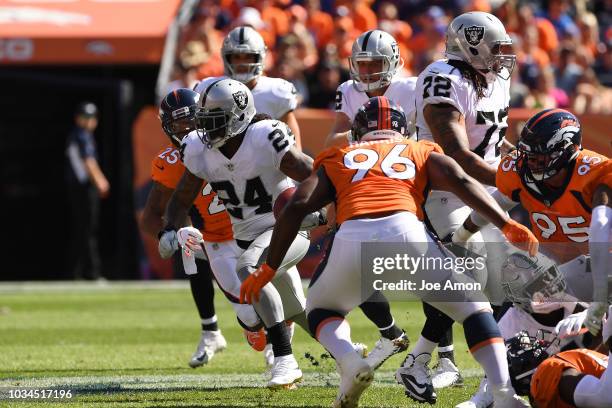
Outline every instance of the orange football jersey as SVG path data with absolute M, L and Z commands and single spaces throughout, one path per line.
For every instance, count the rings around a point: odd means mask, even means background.
M 419 219 L 423 218 L 421 206 L 425 198 L 425 190 L 428 182 L 427 173 L 423 166 L 432 151 L 442 153 L 442 149 L 437 144 L 425 141 L 418 142 L 400 138 L 356 143 L 341 147 L 337 146 L 331 147 L 319 154 L 314 163 L 315 170 L 322 166 L 336 190 L 337 223 L 340 224 L 348 219 L 368 214 L 391 211 L 408 211 L 417 215 Z
M 537 368 L 532 378 L 530 388 L 530 393 L 534 401 L 538 408 L 570 408 L 573 406 L 566 403 L 560 398 L 558 388 L 560 379 L 563 372 L 568 369 L 574 369 L 581 373 L 594 376 L 600 378 L 607 367 L 608 363 L 608 356 L 592 350 L 584 349 L 576 349 L 559 353 L 543 361 Z
M 201 194 L 195 199 L 194 204 L 197 214 L 193 214 L 193 208 L 190 214 L 192 219 L 200 217 L 202 222 L 201 231 L 205 240 L 209 242 L 221 242 L 233 239 L 232 228 L 230 220 L 225 208 L 214 192 L 210 184 L 205 183 Z M 155 158 L 152 163 L 152 177 L 153 181 L 157 182 L 170 189 L 175 189 L 185 170 L 185 168 L 180 158 L 179 150 L 173 146 L 169 146 L 163 150 Z M 194 226 L 200 227 L 199 223 L 194 221 Z
M 515 164 L 516 156 L 508 155 L 503 158 L 497 170 L 496 181 L 497 188 L 505 195 L 522 205 L 529 214 L 533 232 L 541 243 L 544 252 L 548 251 L 558 262 L 565 262 L 588 252 L 588 233 L 591 220 L 591 206 L 593 194 L 596 187 L 601 184 L 612 186 L 612 161 L 599 153 L 582 149 L 570 170 L 571 176 L 565 188 L 556 199 L 546 195 L 540 196 L 523 183 L 517 171 Z M 573 245 L 545 245 L 548 243 L 570 243 Z

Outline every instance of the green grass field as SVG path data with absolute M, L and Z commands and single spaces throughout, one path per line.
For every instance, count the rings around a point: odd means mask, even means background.
M 166 284 L 46 285 L 28 285 L 8 284 L 0 285 L 0 390 L 16 387 L 33 387 L 39 389 L 71 390 L 73 398 L 54 405 L 89 407 L 330 407 L 337 391 L 338 377 L 331 359 L 322 357 L 324 349 L 298 327 L 294 341 L 294 352 L 304 372 L 304 381 L 298 390 L 271 391 L 263 387 L 267 378 L 262 354 L 254 352 L 246 343 L 230 306 L 221 293 L 215 297 L 220 326 L 228 342 L 228 349 L 218 355 L 206 366 L 191 370 L 187 363 L 199 339 L 199 320 L 186 282 Z M 373 386 L 364 393 L 360 407 L 402 407 L 419 406 L 406 398 L 401 387 L 394 382 L 393 373 L 404 356 L 394 356 L 378 371 Z M 477 387 L 479 370 L 467 351 L 461 328 L 457 326 L 455 333 L 458 363 L 467 375 L 465 386 L 438 391 L 438 407 L 449 407 L 468 398 Z M 396 319 L 414 341 L 417 337 L 424 317 L 419 303 L 393 303 L 392 309 Z M 379 334 L 359 310 L 349 315 L 354 341 L 365 342 L 371 349 Z M 0 407 L 48 406 L 51 400 L 23 402 L 5 399 L 0 401 Z

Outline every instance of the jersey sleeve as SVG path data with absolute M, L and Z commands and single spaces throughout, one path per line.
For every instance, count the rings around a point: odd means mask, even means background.
M 96 150 L 92 135 L 89 134 L 82 130 L 81 130 L 76 134 L 76 138 L 78 149 L 80 154 L 83 159 L 93 157 L 95 158 L 96 154 Z
M 256 146 L 265 156 L 270 164 L 271 162 L 274 168 L 279 169 L 284 156 L 291 148 L 295 143 L 295 138 L 288 125 L 281 121 L 275 120 L 268 120 L 257 125 L 254 131 L 258 132 L 257 138 L 258 142 Z
M 612 188 L 612 160 L 608 159 L 600 163 L 594 164 L 586 164 L 578 163 L 578 174 L 580 174 L 583 168 L 587 169 L 590 167 L 591 174 L 586 173 L 585 175 L 589 178 L 583 189 L 583 194 L 587 197 L 591 197 L 591 198 L 598 186 L 604 184 L 611 188 Z
M 183 164 L 191 173 L 196 174 L 201 170 L 201 161 L 203 154 L 203 150 L 208 147 L 204 145 L 195 131 L 193 131 L 183 138 L 181 148 Z
M 415 142 L 415 147 L 413 151 L 413 156 L 417 172 L 424 166 L 427 160 L 432 152 L 443 154 L 442 148 L 436 143 L 430 141 L 422 140 L 424 141 Z
M 468 92 L 465 86 L 456 75 L 452 75 L 443 73 L 436 73 L 429 71 L 425 71 L 420 75 L 422 76 L 423 108 L 429 104 L 448 104 L 454 107 L 464 116 L 466 116 L 466 112 Z
M 279 118 L 288 113 L 295 110 L 298 104 L 298 94 L 296 89 L 294 85 L 290 82 L 283 79 L 279 79 L 279 84 L 274 93 L 277 100 L 277 104 L 278 108 L 277 110 Z
M 512 155 L 506 155 L 501 160 L 496 173 L 496 187 L 501 193 L 511 199 L 512 199 L 512 191 L 516 189 L 516 179 L 518 179 L 518 174 L 516 168 L 516 156 Z
M 335 103 L 335 112 L 340 112 L 345 114 L 349 119 L 352 123 L 353 118 L 352 111 L 351 113 L 349 102 L 347 98 L 348 94 L 348 86 L 352 86 L 346 82 L 339 85 L 336 92 Z
M 316 157 L 313 164 L 313 171 L 319 170 L 317 169 L 322 166 L 326 160 L 334 157 L 338 151 L 338 147 L 334 146 L 333 146 L 324 150 L 316 156 Z
M 172 164 L 168 163 L 168 161 L 158 155 L 153 160 L 151 164 L 151 172 L 152 180 L 159 183 L 164 186 L 171 189 L 175 189 L 184 171 L 184 166 L 179 162 Z

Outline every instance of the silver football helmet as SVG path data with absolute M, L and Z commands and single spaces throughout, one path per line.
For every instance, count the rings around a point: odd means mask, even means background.
M 502 46 L 512 45 L 512 41 L 500 20 L 492 14 L 481 12 L 467 12 L 456 17 L 448 26 L 446 40 L 446 57 L 450 59 L 459 59 L 466 62 L 485 76 L 488 82 L 492 82 L 498 76 L 505 80 L 509 79 L 516 63 L 516 56 L 512 54 L 501 54 Z
M 256 112 L 252 93 L 244 83 L 229 79 L 220 79 L 211 83 L 201 94 L 195 115 L 196 129 L 201 140 L 210 148 L 219 148 L 229 139 L 245 131 Z
M 358 37 L 353 44 L 351 57 L 349 57 L 350 75 L 355 82 L 356 88 L 362 92 L 372 91 L 386 86 L 390 84 L 391 80 L 396 73 L 403 65 L 403 59 L 400 58 L 399 48 L 397 42 L 391 35 L 384 31 L 375 29 L 365 32 Z M 378 61 L 382 61 L 382 67 L 380 72 L 364 74 L 359 72 L 359 63 L 367 61 Z
M 528 312 L 533 312 L 532 303 L 557 302 L 563 299 L 567 285 L 563 276 L 553 261 L 549 258 L 539 253 L 536 257 L 532 257 L 522 252 L 513 252 L 506 260 L 502 266 L 502 271 L 501 280 L 502 288 L 507 299 Z
M 221 51 L 224 64 L 225 75 L 241 82 L 246 83 L 263 74 L 265 56 L 267 48 L 261 35 L 254 29 L 248 26 L 241 26 L 235 28 L 228 33 L 224 40 Z M 254 62 L 250 63 L 246 63 L 232 64 L 230 60 L 231 55 L 237 54 L 245 54 L 254 56 Z

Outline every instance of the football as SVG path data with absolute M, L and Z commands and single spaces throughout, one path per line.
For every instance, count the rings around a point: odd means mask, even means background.
M 273 210 L 274 215 L 278 220 L 279 215 L 295 192 L 296 187 L 289 187 L 280 193 L 276 199 L 274 203 Z

